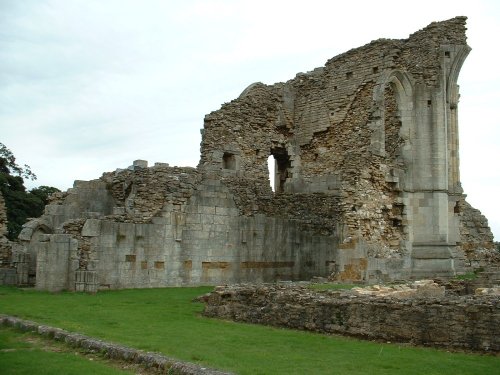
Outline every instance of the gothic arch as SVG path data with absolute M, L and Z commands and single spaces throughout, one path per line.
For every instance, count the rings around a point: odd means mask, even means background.
M 449 73 L 446 82 L 446 99 L 447 139 L 449 147 L 448 156 L 449 160 L 448 171 L 448 186 L 451 192 L 461 193 L 459 166 L 459 157 L 458 150 L 459 146 L 458 119 L 457 110 L 459 99 L 459 87 L 457 83 L 459 74 L 463 64 L 471 49 L 469 46 L 462 46 L 455 50 L 455 55 L 449 68 Z M 451 55 L 450 51 L 447 51 L 447 47 L 444 47 L 445 58 Z
M 405 165 L 411 164 L 412 160 L 412 139 L 414 139 L 414 129 L 415 125 L 414 116 L 414 88 L 413 81 L 408 73 L 398 70 L 393 71 L 382 74 L 375 87 L 373 97 L 376 107 L 375 121 L 371 124 L 374 130 L 372 137 L 372 151 L 376 154 L 382 156 L 386 156 L 386 149 L 385 138 L 386 134 L 385 123 L 385 91 L 387 87 L 391 86 L 395 94 L 397 105 L 397 115 L 401 123 L 401 126 L 399 134 L 404 142 L 401 152 L 401 156 Z M 411 176 L 406 176 L 405 183 L 407 188 L 411 188 Z

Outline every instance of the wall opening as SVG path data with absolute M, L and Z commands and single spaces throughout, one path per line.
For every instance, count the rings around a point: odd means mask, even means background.
M 225 152 L 223 155 L 223 169 L 236 170 L 236 160 L 235 155 L 231 153 Z
M 269 176 L 270 185 L 273 192 L 275 191 L 275 159 L 273 155 L 270 155 L 268 158 L 267 162 L 268 166 Z
M 280 193 L 284 192 L 284 188 L 287 178 L 291 177 L 291 162 L 285 148 L 276 148 L 271 150 L 271 154 L 268 160 L 268 164 L 270 172 L 270 181 L 271 179 L 271 173 L 274 177 L 274 182 L 271 182 L 271 186 L 274 186 L 273 191 L 276 193 Z M 274 165 L 273 172 L 271 172 L 271 165 Z

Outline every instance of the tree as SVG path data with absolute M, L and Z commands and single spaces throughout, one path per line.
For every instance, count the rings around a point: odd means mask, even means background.
M 30 191 L 26 191 L 23 178 L 27 178 L 35 181 L 37 176 L 33 173 L 28 165 L 21 166 L 17 165 L 16 160 L 12 152 L 2 143 L 0 143 L 0 190 L 4 198 L 7 214 L 8 239 L 14 240 L 18 235 L 27 219 L 33 217 L 39 217 L 42 213 L 50 195 L 54 192 L 59 191 L 56 187 L 42 186 L 35 188 Z
M 0 142 L 0 172 L 14 174 L 22 178 L 23 177 L 34 181 L 37 179 L 36 175 L 32 172 L 30 167 L 25 164 L 23 168 L 17 165 L 16 160 L 11 150 L 7 148 L 4 144 Z

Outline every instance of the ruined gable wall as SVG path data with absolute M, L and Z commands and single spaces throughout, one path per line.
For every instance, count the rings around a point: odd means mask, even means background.
M 240 161 L 237 177 L 228 178 L 229 186 L 235 186 L 240 178 L 256 194 L 235 191 L 237 201 L 244 202 L 242 211 L 246 214 L 257 211 L 269 212 L 268 205 L 262 204 L 263 199 L 272 202 L 268 184 L 266 160 L 276 147 L 283 147 L 292 161 L 288 176 L 294 192 L 301 192 L 297 185 L 316 183 L 319 176 L 333 180 L 328 189 L 341 188 L 345 197 L 337 211 L 343 212 L 346 224 L 354 236 L 361 229 L 361 235 L 368 240 L 396 249 L 404 237 L 402 209 L 398 207 L 394 213 L 392 207 L 399 194 L 390 176 L 392 171 L 402 167 L 398 153 L 401 142 L 399 132 L 401 124 L 397 117 L 395 93 L 387 89 L 385 104 L 386 153 L 382 158 L 372 154 L 371 143 L 373 130 L 371 123 L 378 110 L 373 99 L 373 91 L 382 74 L 394 69 L 409 70 L 406 64 L 416 59 L 423 65 L 414 71 L 417 79 L 421 79 L 423 83 L 434 84 L 438 73 L 428 76 L 431 62 L 436 72 L 440 65 L 433 54 L 427 59 L 427 48 L 436 48 L 421 40 L 431 39 L 438 46 L 444 37 L 450 42 L 463 42 L 453 31 L 450 38 L 442 31 L 451 26 L 447 23 L 431 26 L 411 37 L 411 43 L 395 40 L 379 40 L 331 59 L 325 67 L 306 74 L 298 74 L 296 78 L 286 83 L 267 86 L 260 84 L 251 87 L 239 98 L 207 116 L 203 134 L 201 166 L 210 165 L 215 168 L 222 158 L 224 150 L 237 153 Z M 371 206 L 366 206 L 367 198 L 372 202 Z M 458 20 L 456 24 L 463 25 L 463 20 Z
M 273 146 L 287 144 L 288 128 L 279 122 L 280 116 L 279 109 L 281 101 L 279 89 L 261 84 L 255 84 L 238 98 L 229 103 L 223 105 L 221 109 L 206 116 L 201 147 L 202 152 L 199 166 L 205 169 L 221 170 L 222 166 L 223 155 L 225 151 L 236 155 L 239 172 L 241 177 L 268 181 L 267 159 Z M 267 187 L 269 183 L 262 185 Z M 268 192 L 272 191 L 269 186 Z
M 243 215 L 262 213 L 315 223 L 315 230 L 334 236 L 339 250 L 352 250 L 341 263 L 357 262 L 360 266 L 356 272 L 359 276 L 367 262 L 366 257 L 407 259 L 415 243 L 440 243 L 443 248 L 421 248 L 419 257 L 435 251 L 444 259 L 453 251 L 450 247 L 458 238 L 457 216 L 453 208 L 461 193 L 457 173 L 458 163 L 456 133 L 448 128 L 456 126 L 457 75 L 468 50 L 465 33 L 465 16 L 445 21 L 433 23 L 403 40 L 380 39 L 333 58 L 323 67 L 307 73 L 300 73 L 290 81 L 273 85 L 254 84 L 245 90 L 240 97 L 207 116 L 203 133 L 201 167 L 219 175 L 233 193 L 238 207 Z M 266 160 L 270 154 L 285 161 L 283 191 L 276 194 L 270 193 Z M 297 213 L 294 206 L 307 202 L 307 197 L 316 195 L 323 198 L 314 203 L 306 216 Z M 236 163 L 228 169 L 224 162 L 225 154 L 235 155 Z M 335 215 L 330 215 L 331 220 L 318 220 L 327 211 L 327 207 L 334 207 Z M 453 269 L 452 261 L 445 259 L 443 268 Z M 430 261 L 425 267 L 434 267 L 435 261 Z M 395 267 L 404 267 L 400 261 Z M 376 261 L 372 267 L 380 268 Z

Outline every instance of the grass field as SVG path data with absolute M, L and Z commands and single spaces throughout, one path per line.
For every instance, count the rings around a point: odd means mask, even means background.
M 96 356 L 84 356 L 79 352 L 55 342 L 47 340 L 37 336 L 25 333 L 21 333 L 10 328 L 0 327 L 0 374 L 17 375 L 30 375 L 79 374 L 107 375 L 130 374 L 135 373 L 114 367 L 113 363 L 104 360 Z
M 448 352 L 427 348 L 416 348 L 393 344 L 383 344 L 356 340 L 348 338 L 208 319 L 200 316 L 203 305 L 191 301 L 196 297 L 209 291 L 207 287 L 187 288 L 142 289 L 100 292 L 95 295 L 75 293 L 51 293 L 0 287 L 0 313 L 9 314 L 141 349 L 161 352 L 169 356 L 243 374 L 469 374 L 495 374 L 500 367 L 500 357 Z

